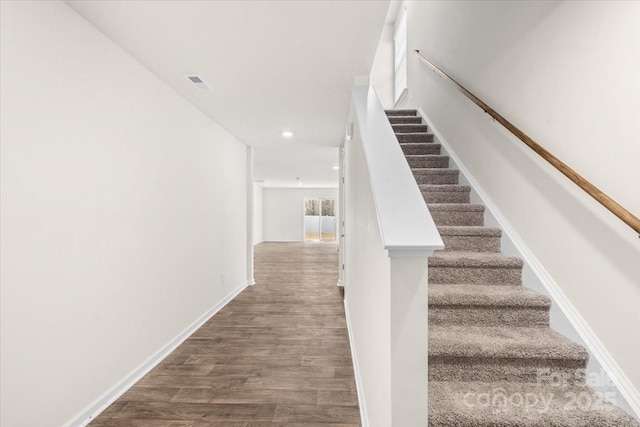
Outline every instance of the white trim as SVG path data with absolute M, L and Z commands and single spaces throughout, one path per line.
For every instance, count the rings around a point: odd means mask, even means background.
M 347 300 L 346 297 L 343 301 L 344 304 L 345 314 L 349 339 L 350 347 L 357 392 L 358 402 L 361 420 L 361 427 L 369 427 L 368 413 L 365 400 L 363 384 L 356 351 L 354 338 L 352 332 L 350 317 Z
M 445 247 L 403 152 L 375 91 L 372 86 L 353 86 L 353 101 L 357 123 L 357 132 L 361 141 L 381 238 L 385 249 L 405 251 L 409 249 L 416 252 L 422 251 L 426 254 Z
M 117 384 L 106 392 L 85 410 L 63 426 L 67 427 L 83 427 L 87 425 L 136 383 L 156 366 L 198 329 L 232 300 L 249 285 L 248 280 L 230 293 L 219 302 L 190 325 L 182 332 L 134 370 Z
M 254 274 L 254 208 L 254 176 L 253 171 L 254 167 L 253 152 L 253 147 L 247 147 L 246 165 L 247 185 L 247 197 L 246 201 L 247 205 L 247 269 L 248 286 L 255 285 Z
M 594 357 L 602 368 L 612 380 L 618 391 L 634 413 L 636 418 L 640 419 L 640 394 L 618 365 L 602 343 L 552 277 L 523 241 L 490 197 L 466 167 L 446 140 L 438 131 L 422 109 L 418 107 L 418 114 L 424 119 L 428 126 L 462 174 L 467 180 L 487 209 L 493 216 L 503 232 L 511 241 L 520 255 L 544 287 L 555 304 L 565 316 L 574 330 L 583 341 L 590 355 Z
M 393 109 L 398 109 L 398 108 L 402 103 L 407 95 L 408 91 L 408 88 L 405 87 L 398 98 L 395 102 Z
M 344 287 L 344 283 L 343 283 L 342 279 L 339 279 L 337 282 L 337 286 L 340 287 Z
M 385 250 L 387 250 L 389 258 L 425 258 L 433 255 L 435 249 L 425 248 L 420 247 L 416 248 L 409 246 L 385 246 Z

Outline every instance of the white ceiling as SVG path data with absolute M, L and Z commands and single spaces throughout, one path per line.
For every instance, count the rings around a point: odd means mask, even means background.
M 333 188 L 338 186 L 339 171 L 333 168 L 339 165 L 339 159 L 338 148 L 333 147 L 304 145 L 306 146 L 275 147 L 265 148 L 258 147 L 254 148 L 254 181 L 265 187 L 296 187 Z
M 246 144 L 255 147 L 270 147 L 298 145 L 338 146 L 343 140 L 354 76 L 369 73 L 389 5 L 388 1 L 345 0 L 285 1 L 171 1 L 167 0 L 89 1 L 67 0 L 71 7 L 180 94 Z M 184 77 L 196 73 L 210 86 L 211 90 L 199 90 Z M 282 130 L 292 130 L 295 134 L 291 140 L 285 140 L 281 135 Z

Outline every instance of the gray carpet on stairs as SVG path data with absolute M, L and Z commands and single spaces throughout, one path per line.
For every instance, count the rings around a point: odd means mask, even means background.
M 449 157 L 441 155 L 441 148 L 415 110 L 388 110 L 387 115 L 445 244 L 445 250 L 436 252 L 429 260 L 429 426 L 438 427 L 599 427 L 640 427 L 639 423 L 615 406 L 605 402 L 586 385 L 584 376 L 588 355 L 585 349 L 549 328 L 550 299 L 522 286 L 522 259 L 503 256 L 500 251 L 501 229 L 484 227 L 484 206 L 470 203 L 470 187 L 459 184 L 459 171 L 449 168 Z

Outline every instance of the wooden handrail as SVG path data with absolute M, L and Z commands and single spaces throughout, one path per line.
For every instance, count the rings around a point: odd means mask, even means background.
M 540 145 L 518 128 L 440 69 L 419 53 L 419 49 L 413 52 L 417 58 L 435 72 L 454 86 L 459 91 L 481 108 L 488 114 L 544 159 L 607 209 L 638 233 L 640 233 L 640 219 L 639 219 L 579 174 Z

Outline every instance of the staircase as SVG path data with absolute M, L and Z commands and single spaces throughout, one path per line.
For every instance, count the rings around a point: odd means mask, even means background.
M 549 328 L 550 299 L 522 286 L 522 259 L 504 256 L 500 251 L 501 229 L 484 227 L 484 206 L 470 203 L 470 187 L 459 183 L 459 170 L 449 169 L 449 158 L 440 154 L 441 148 L 415 110 L 390 110 L 387 115 L 444 242 L 445 250 L 436 252 L 429 260 L 429 349 L 429 426 L 475 427 L 488 426 L 571 426 L 640 426 L 635 420 L 613 405 L 603 402 L 587 384 L 584 376 L 588 355 L 585 349 Z

